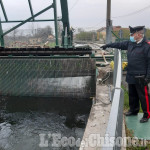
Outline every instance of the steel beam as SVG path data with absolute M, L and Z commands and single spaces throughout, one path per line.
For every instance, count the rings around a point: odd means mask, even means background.
M 112 30 L 112 34 L 119 40 L 122 40 L 115 34 Z
M 3 32 L 2 28 L 1 19 L 0 20 L 0 46 L 3 47 L 4 47 L 4 41 Z
M 28 22 L 34 18 L 38 16 L 48 10 L 52 8 L 53 8 L 53 4 L 51 5 L 37 13 L 31 17 L 29 18 L 17 25 L 12 28 L 4 33 L 3 32 L 3 36 L 11 32 L 21 26 L 27 22 Z
M 45 19 L 41 20 L 31 20 L 27 22 L 43 22 L 52 21 L 56 21 L 53 19 Z M 23 22 L 25 20 L 11 20 L 7 21 L 1 21 L 1 23 L 12 23 Z M 62 19 L 58 19 L 57 21 L 62 21 Z
M 24 51 L 24 53 L 21 52 L 23 51 L 4 51 L 0 52 L 0 56 L 10 56 L 8 55 L 17 56 L 27 56 L 31 55 L 38 56 L 43 56 L 58 55 L 86 55 L 84 54 L 88 55 L 87 54 L 91 55 L 93 53 L 90 51 L 40 51 L 36 52 L 38 51 L 34 51 L 28 50 L 30 51 Z
M 68 49 L 62 48 L 0 48 L 0 56 L 7 56 L 11 55 L 16 56 L 27 56 L 31 55 L 38 56 L 42 56 L 59 55 L 84 55 L 88 54 L 91 55 L 92 53 L 92 49 L 88 48 L 73 48 L 75 49 L 69 48 Z
M 6 21 L 8 21 L 8 17 L 7 17 L 6 13 L 2 0 L 0 0 L 0 2 L 4 16 Z
M 28 0 L 29 5 L 32 18 L 34 15 L 32 5 L 30 0 Z M 33 19 L 34 21 L 34 18 Z
M 62 15 L 62 20 L 64 29 L 64 31 L 67 26 L 67 31 L 68 33 L 70 29 L 69 18 L 68 5 L 67 0 L 60 0 L 61 7 Z
M 53 2 L 54 8 L 53 6 L 54 10 L 54 18 L 55 22 L 54 20 L 55 28 L 55 34 L 56 42 L 56 46 L 59 46 L 58 37 L 58 25 L 57 18 L 58 20 L 57 15 L 57 1 L 55 0 L 53 0 Z

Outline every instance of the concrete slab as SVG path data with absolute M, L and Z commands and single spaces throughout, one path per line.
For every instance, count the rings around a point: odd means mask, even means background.
M 150 140 L 150 121 L 146 123 L 141 123 L 138 121 L 142 118 L 143 114 L 144 113 L 140 113 L 136 116 L 130 116 L 125 118 L 128 129 L 132 130 L 134 134 L 134 136 L 140 139 L 143 139 Z
M 111 103 L 109 101 L 109 90 L 107 85 L 97 85 L 97 94 L 96 103 L 92 106 L 90 114 L 86 128 L 82 142 L 83 142 L 83 145 L 81 145 L 80 150 L 98 150 L 101 148 L 96 146 L 93 145 L 93 146 L 89 143 L 91 139 L 89 139 L 93 136 L 96 136 L 97 133 L 100 137 L 104 137 L 105 135 L 106 130 L 109 117 L 111 107 Z
M 112 72 L 112 71 L 109 65 L 105 67 L 98 67 L 98 70 L 99 74 L 97 78 L 96 97 L 96 101 L 97 102 L 93 103 L 86 128 L 84 134 L 83 138 L 81 143 L 80 150 L 101 150 L 101 144 L 99 144 L 99 137 L 105 137 L 105 135 L 107 127 L 110 114 L 111 106 L 111 104 L 109 98 L 109 89 L 108 85 L 111 85 L 112 89 L 113 89 L 112 85 L 113 77 L 111 73 L 110 74 L 107 72 Z M 125 131 L 125 124 L 123 121 L 123 128 L 122 137 L 124 137 L 126 136 Z M 122 146 L 122 150 L 124 150 L 127 148 L 123 147 Z

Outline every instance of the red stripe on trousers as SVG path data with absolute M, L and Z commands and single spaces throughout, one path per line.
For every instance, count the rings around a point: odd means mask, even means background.
M 150 114 L 149 105 L 149 100 L 148 93 L 147 86 L 145 86 L 145 95 L 147 107 L 148 118 L 150 118 Z

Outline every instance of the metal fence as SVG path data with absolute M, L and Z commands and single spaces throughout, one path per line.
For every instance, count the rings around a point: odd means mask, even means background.
M 121 140 L 122 135 L 122 131 L 123 115 L 123 111 L 124 97 L 124 93 L 122 89 L 121 88 L 122 70 L 122 69 L 121 50 L 115 50 L 114 65 L 114 74 L 113 81 L 114 89 L 112 93 L 113 93 L 113 98 L 111 110 L 110 115 L 106 132 L 105 137 L 103 148 L 103 150 L 120 150 L 121 148 L 120 140 Z
M 94 97 L 95 95 L 96 82 L 95 81 L 96 77 L 96 73 L 95 60 L 90 58 L 72 58 L 68 59 L 63 58 L 63 59 L 59 58 L 59 59 L 54 58 L 42 57 L 13 57 L 0 57 L 0 95 L 7 96 L 14 96 L 45 97 L 57 97 L 80 98 L 85 98 Z

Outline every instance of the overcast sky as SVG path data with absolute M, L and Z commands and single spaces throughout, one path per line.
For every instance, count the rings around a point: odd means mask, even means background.
M 68 0 L 69 10 L 70 21 L 70 25 L 76 28 L 81 27 L 85 29 L 96 29 L 106 25 L 106 8 L 107 0 Z M 129 25 L 133 26 L 144 25 L 150 28 L 150 0 L 112 0 L 112 16 L 113 24 L 114 26 L 119 25 L 123 27 L 128 27 Z M 22 19 L 26 19 L 30 17 L 30 13 L 28 5 L 28 0 L 3 0 L 8 17 L 9 20 L 17 19 L 16 20 Z M 42 9 L 43 9 L 52 3 L 52 0 L 31 0 L 33 6 L 33 10 L 35 14 L 36 13 Z M 38 18 L 42 19 L 52 19 L 53 17 L 53 11 L 51 10 L 44 14 L 38 17 Z M 58 10 L 58 16 L 61 16 L 59 0 L 57 0 Z M 14 25 L 16 24 L 8 24 L 10 25 L 3 24 L 3 29 L 8 28 Z M 43 26 L 46 24 L 45 23 L 37 23 L 34 25 L 39 26 Z M 31 24 L 27 24 L 22 27 L 23 28 L 28 28 Z M 1 16 L 1 20 L 5 20 L 2 14 L 2 11 L 0 11 Z M 52 22 L 51 23 L 46 23 L 52 26 L 53 26 Z

